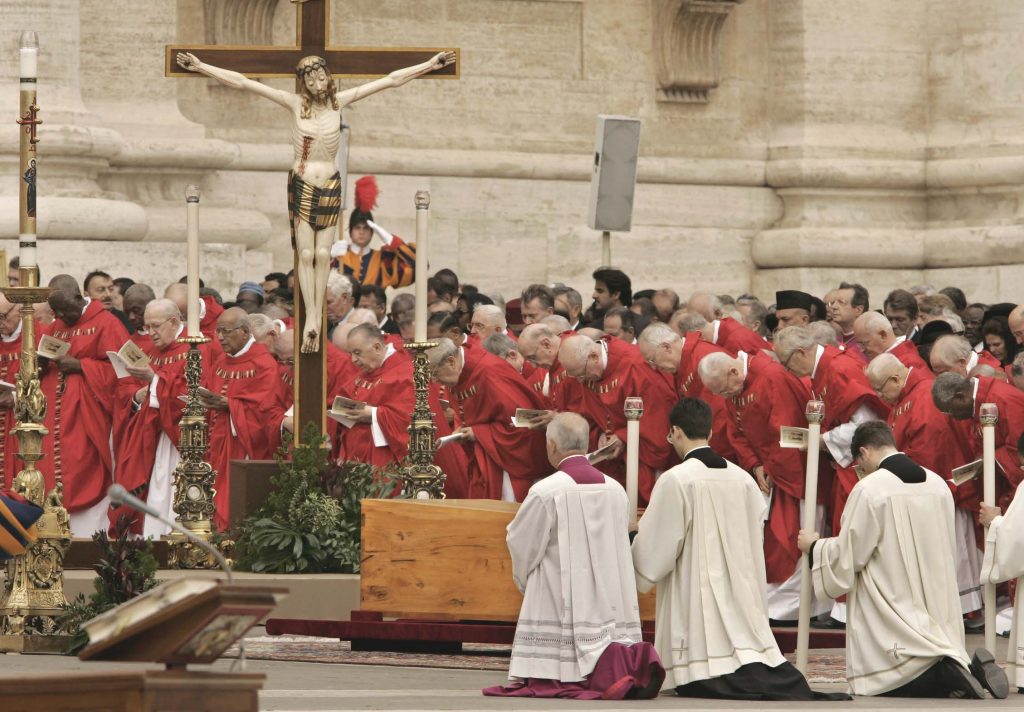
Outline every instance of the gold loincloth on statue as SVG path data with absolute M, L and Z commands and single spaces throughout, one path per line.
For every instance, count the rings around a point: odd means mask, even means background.
M 324 186 L 318 187 L 308 183 L 291 171 L 288 175 L 288 211 L 291 230 L 292 246 L 295 247 L 295 221 L 297 217 L 317 231 L 337 225 L 340 213 L 342 187 L 340 180 L 340 173 L 336 172 Z

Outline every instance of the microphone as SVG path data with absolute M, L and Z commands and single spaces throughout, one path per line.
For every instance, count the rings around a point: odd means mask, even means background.
M 213 546 L 176 522 L 165 517 L 157 510 L 128 492 L 122 484 L 114 484 L 108 488 L 107 495 L 113 504 L 126 506 L 149 516 L 179 532 L 202 549 L 213 556 L 226 575 L 228 584 L 233 583 L 233 575 L 231 569 L 223 555 Z M 245 639 L 244 635 L 238 639 L 239 651 L 239 656 L 231 666 L 232 672 L 237 664 L 244 673 L 246 668 Z
M 231 569 L 223 555 L 216 548 L 173 520 L 166 518 L 157 510 L 128 492 L 122 484 L 114 484 L 108 488 L 107 494 L 113 504 L 123 505 L 152 517 L 182 534 L 206 552 L 212 555 L 226 575 L 227 583 L 233 583 L 233 575 Z

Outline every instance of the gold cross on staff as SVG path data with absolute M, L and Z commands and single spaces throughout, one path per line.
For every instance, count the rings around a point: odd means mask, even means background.
M 295 77 L 297 91 L 303 82 L 296 78 L 295 67 L 303 57 L 314 55 L 324 58 L 333 77 L 380 77 L 399 69 L 428 61 L 441 51 L 455 51 L 456 62 L 426 74 L 426 78 L 459 79 L 461 65 L 458 48 L 330 48 L 330 0 L 291 0 L 296 6 L 296 46 L 278 46 L 170 45 L 165 47 L 165 77 L 195 77 L 200 75 L 180 67 L 175 60 L 179 53 L 191 53 L 203 61 L 221 68 L 235 71 L 252 78 Z M 327 403 L 326 382 L 328 346 L 323 336 L 320 350 L 313 353 L 302 353 L 300 346 L 305 326 L 305 311 L 300 290 L 297 285 L 294 294 L 295 336 L 296 340 L 294 374 L 294 427 L 295 443 L 299 444 L 302 431 L 310 423 L 316 423 L 321 434 L 325 432 Z M 300 271 L 296 255 L 296 275 Z M 339 216 L 339 231 L 344 228 Z M 326 334 L 326 328 L 320 328 L 320 334 Z
M 175 60 L 177 53 L 184 52 L 195 54 L 208 63 L 244 74 L 252 78 L 294 78 L 296 65 L 301 58 L 311 55 L 323 56 L 334 77 L 359 77 L 366 78 L 383 76 L 397 69 L 427 61 L 439 52 L 448 50 L 456 52 L 456 62 L 430 73 L 429 77 L 436 78 L 459 79 L 461 62 L 458 48 L 365 48 L 330 47 L 330 0 L 301 0 L 296 7 L 296 46 L 291 46 L 173 45 L 165 46 L 165 77 L 194 77 L 198 75 L 178 66 Z

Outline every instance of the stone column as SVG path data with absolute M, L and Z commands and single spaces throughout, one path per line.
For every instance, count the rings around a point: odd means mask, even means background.
M 108 166 L 111 158 L 121 150 L 122 137 L 116 132 L 101 126 L 98 118 L 83 105 L 79 84 L 80 0 L 51 0 L 43 3 L 30 0 L 5 0 L 0 6 L 0 104 L 4 108 L 0 122 L 0 237 L 15 240 L 5 244 L 11 257 L 15 253 L 18 230 L 17 157 L 18 66 L 17 49 L 21 30 L 35 29 L 40 39 L 39 85 L 40 118 L 43 122 L 39 132 L 39 253 L 45 279 L 52 275 L 50 256 L 68 251 L 68 240 L 139 240 L 146 231 L 146 214 L 139 205 L 103 190 L 97 183 L 97 175 Z
M 769 91 L 767 181 L 780 195 L 786 208 L 780 222 L 756 236 L 751 249 L 755 264 L 754 291 L 770 301 L 778 287 L 797 288 L 820 294 L 843 279 L 859 280 L 870 290 L 874 309 L 893 286 L 915 284 L 923 279 L 924 228 L 928 217 L 925 181 L 928 49 L 925 28 L 927 13 L 925 0 L 865 0 L 854 7 L 831 0 L 797 0 L 773 4 L 769 24 L 773 74 Z

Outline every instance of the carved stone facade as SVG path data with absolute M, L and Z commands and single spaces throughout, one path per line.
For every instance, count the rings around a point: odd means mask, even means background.
M 564 281 L 590 294 L 590 273 L 600 260 L 600 236 L 585 226 L 595 119 L 598 113 L 638 116 L 644 121 L 632 233 L 613 236 L 612 261 L 633 274 L 636 286 L 758 293 L 767 298 L 781 284 L 821 292 L 844 278 L 864 282 L 877 304 L 886 289 L 923 282 L 960 285 L 977 301 L 1016 299 L 1024 277 L 1024 202 L 1024 74 L 1018 49 L 1024 41 L 1024 4 L 951 0 L 865 0 L 854 4 L 823 0 L 585 0 L 425 0 L 411 4 L 332 0 L 332 45 L 460 46 L 461 80 L 420 82 L 370 98 L 345 114 L 353 130 L 349 180 L 376 172 L 382 189 L 378 220 L 398 235 L 414 235 L 413 194 L 425 188 L 432 194 L 432 267 L 450 266 L 468 281 L 512 295 L 527 282 Z M 46 275 L 66 270 L 79 276 L 100 265 L 162 285 L 184 270 L 184 184 L 196 182 L 203 188 L 202 228 L 207 281 L 231 294 L 240 280 L 288 266 L 290 252 L 283 190 L 290 153 L 286 121 L 272 104 L 199 79 L 164 79 L 162 45 L 174 42 L 292 44 L 295 6 L 286 0 L 182 0 L 152 3 L 5 0 L 0 6 L 0 101 L 11 121 L 0 121 L 0 147 L 0 237 L 0 246 L 13 251 L 15 182 L 16 44 L 20 28 L 40 28 L 43 156 L 40 171 L 40 259 Z M 691 99 L 712 87 L 704 104 L 662 100 L 668 93 Z M 290 80 L 268 80 L 289 89 Z

